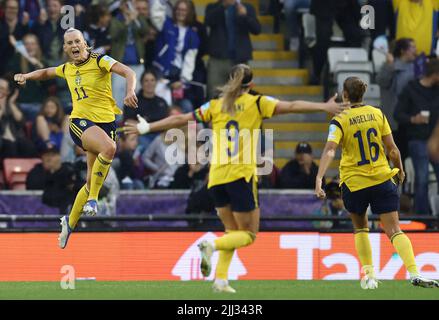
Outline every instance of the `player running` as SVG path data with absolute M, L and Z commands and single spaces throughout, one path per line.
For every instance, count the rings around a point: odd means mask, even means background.
M 366 289 L 376 289 L 378 284 L 372 263 L 372 256 L 366 210 L 370 204 L 373 214 L 380 214 L 381 223 L 385 232 L 401 258 L 410 275 L 410 280 L 413 285 L 429 288 L 439 286 L 438 281 L 422 278 L 417 269 L 410 239 L 400 230 L 398 214 L 399 204 L 398 184 L 402 183 L 405 177 L 399 150 L 394 142 L 390 127 L 386 118 L 380 109 L 362 103 L 363 98 L 367 85 L 356 77 L 349 77 L 344 81 L 343 102 L 348 102 L 353 106 L 348 111 L 333 118 L 330 122 L 328 140 L 322 155 L 316 180 L 315 194 L 320 198 L 325 198 L 325 193 L 322 188 L 322 180 L 326 171 L 334 157 L 338 145 L 342 144 L 342 155 L 340 165 L 340 181 L 344 205 L 349 212 L 354 228 L 356 250 L 358 254 L 364 276 L 361 280 L 361 288 Z M 391 161 L 396 168 L 390 168 L 384 149 L 384 145 Z
M 97 200 L 99 192 L 108 172 L 116 150 L 116 131 L 115 114 L 121 114 L 112 96 L 111 81 L 111 71 L 127 79 L 125 105 L 133 108 L 137 108 L 137 98 L 135 94 L 136 74 L 128 67 L 106 55 L 100 55 L 91 51 L 84 39 L 82 32 L 76 29 L 71 28 L 65 31 L 63 49 L 70 61 L 57 67 L 46 68 L 23 74 L 15 74 L 14 79 L 18 84 L 23 85 L 29 80 L 47 80 L 57 76 L 66 79 L 71 94 L 73 105 L 73 110 L 70 116 L 70 134 L 75 144 L 84 149 L 87 154 L 87 182 L 78 192 L 69 216 L 61 217 L 62 230 L 58 238 L 60 248 L 65 248 L 70 235 L 77 223 L 82 213 L 94 216 L 97 212 Z
M 191 120 L 199 122 L 212 123 L 213 135 L 213 151 L 210 168 L 208 187 L 213 197 L 216 210 L 225 228 L 225 234 L 211 243 L 206 241 L 199 244 L 202 258 L 201 265 L 202 274 L 207 278 L 211 273 L 211 258 L 214 251 L 219 251 L 219 258 L 216 270 L 216 277 L 212 290 L 219 292 L 236 292 L 228 284 L 228 270 L 235 250 L 249 245 L 255 241 L 259 226 L 260 212 L 258 202 L 256 167 L 256 150 L 252 147 L 252 143 L 243 143 L 243 137 L 238 133 L 248 130 L 251 134 L 256 129 L 260 129 L 263 120 L 278 114 L 325 111 L 336 115 L 347 107 L 334 102 L 335 97 L 326 103 L 316 103 L 301 101 L 285 102 L 266 96 L 257 96 L 249 94 L 253 77 L 251 69 L 246 65 L 240 64 L 233 67 L 230 73 L 229 81 L 221 89 L 221 98 L 211 100 L 193 112 L 169 117 L 153 123 L 148 123 L 138 115 L 139 123 L 127 123 L 123 130 L 129 133 L 137 133 L 144 134 L 148 132 L 159 131 L 184 126 Z M 250 154 L 251 161 L 244 163 L 243 158 L 248 158 Z

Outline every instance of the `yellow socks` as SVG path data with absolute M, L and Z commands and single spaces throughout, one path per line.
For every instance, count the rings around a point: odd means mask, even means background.
M 82 209 L 88 198 L 89 193 L 87 189 L 87 185 L 85 184 L 78 192 L 77 194 L 73 205 L 69 216 L 69 228 L 74 229 L 79 219 L 82 214 Z
M 233 257 L 234 251 L 235 250 L 220 250 L 219 253 L 219 257 L 216 269 L 216 274 L 215 278 L 217 279 L 228 280 L 228 270 Z
M 101 188 L 108 173 L 112 160 L 107 159 L 100 154 L 99 153 L 93 165 L 90 186 L 90 191 L 89 195 L 88 200 L 97 200 L 98 198 L 99 192 Z
M 410 239 L 401 231 L 396 233 L 392 236 L 390 240 L 404 264 L 410 275 L 418 274 L 418 272 L 413 251 L 412 245 Z
M 359 259 L 364 271 L 368 276 L 375 277 L 373 266 L 372 257 L 372 252 L 370 243 L 369 238 L 369 228 L 364 228 L 362 229 L 355 229 L 354 233 L 355 241 L 355 246 Z
M 228 279 L 228 271 L 230 264 L 232 260 L 235 249 L 243 247 L 249 245 L 254 242 L 256 236 L 252 232 L 246 231 L 234 230 L 226 231 L 226 232 L 223 236 L 215 240 L 214 243 L 215 249 L 219 251 L 219 257 L 216 269 L 216 279 L 219 279 L 227 281 Z
M 232 250 L 243 247 L 249 245 L 255 241 L 256 235 L 251 232 L 247 231 L 243 231 L 232 231 L 215 240 L 214 243 L 216 250 Z

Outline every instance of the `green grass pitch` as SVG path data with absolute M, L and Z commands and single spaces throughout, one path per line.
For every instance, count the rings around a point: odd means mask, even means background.
M 299 299 L 316 300 L 349 300 L 366 299 L 379 300 L 383 299 L 396 300 L 404 299 L 439 300 L 439 289 L 435 288 L 430 289 L 414 287 L 407 281 L 382 281 L 379 288 L 375 290 L 361 290 L 359 281 L 231 281 L 231 285 L 237 290 L 236 294 L 215 293 L 211 292 L 211 283 L 202 281 L 181 282 L 177 281 L 110 282 L 92 281 L 76 281 L 74 289 L 62 290 L 59 282 L 0 282 L 0 299 L 66 299 L 70 300 L 78 299 L 85 300 L 89 299 L 108 300 L 116 299 L 143 300 L 209 300 L 214 299 L 227 300 L 231 299 L 236 300 L 294 300 Z

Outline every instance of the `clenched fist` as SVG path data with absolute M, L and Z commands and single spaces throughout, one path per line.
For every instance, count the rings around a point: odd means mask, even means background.
M 15 74 L 14 76 L 14 80 L 17 84 L 22 85 L 26 84 L 26 78 L 25 74 Z

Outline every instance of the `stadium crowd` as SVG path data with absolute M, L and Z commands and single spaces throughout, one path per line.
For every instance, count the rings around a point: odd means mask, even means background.
M 120 122 L 135 120 L 138 113 L 150 121 L 157 121 L 169 115 L 192 111 L 217 94 L 215 88 L 226 81 L 229 70 L 234 64 L 252 61 L 252 45 L 249 36 L 261 33 L 261 26 L 253 5 L 235 0 L 221 0 L 207 4 L 204 23 L 197 20 L 194 3 L 190 0 L 178 0 L 171 2 L 163 0 L 65 0 L 4 0 L 0 7 L 0 128 L 0 158 L 21 158 L 42 157 L 43 162 L 28 178 L 28 189 L 45 189 L 44 183 L 53 183 L 53 173 L 57 172 L 70 182 L 62 182 L 63 189 L 69 186 L 68 198 L 80 184 L 82 153 L 74 145 L 68 133 L 67 119 L 72 107 L 69 92 L 64 81 L 28 82 L 19 92 L 11 80 L 15 73 L 25 73 L 43 67 L 60 65 L 65 59 L 62 48 L 64 31 L 61 26 L 61 7 L 66 4 L 75 7 L 75 27 L 83 31 L 88 44 L 96 52 L 109 55 L 133 69 L 138 77 L 138 109 L 124 108 Z M 426 144 L 437 120 L 439 107 L 439 66 L 432 56 L 435 49 L 435 35 L 424 25 L 432 16 L 437 0 L 368 0 L 271 0 L 267 12 L 276 16 L 283 12 L 285 23 L 285 49 L 297 50 L 304 45 L 300 17 L 303 9 L 309 10 L 316 18 L 316 42 L 309 47 L 312 58 L 312 71 L 309 84 L 320 84 L 332 36 L 332 25 L 335 21 L 342 29 L 345 41 L 343 46 L 372 48 L 372 43 L 380 36 L 385 35 L 390 46 L 386 61 L 375 78 L 381 89 L 383 110 L 389 120 L 404 158 L 410 156 L 413 160 L 416 178 L 415 187 L 415 213 L 430 213 L 428 201 L 428 158 Z M 117 189 L 190 188 L 193 195 L 205 199 L 208 171 L 205 164 L 170 165 L 165 159 L 165 151 L 169 142 L 165 141 L 164 134 L 151 133 L 143 136 L 121 135 L 113 167 Z M 303 141 L 296 146 L 295 155 L 282 169 L 274 167 L 272 174 L 260 178 L 260 186 L 264 188 L 282 188 L 313 189 L 318 167 L 314 161 L 310 144 Z M 374 6 L 376 14 L 375 28 L 369 33 L 360 27 L 360 7 L 366 3 Z M 123 106 L 124 79 L 114 75 L 112 83 L 115 100 L 119 107 Z M 439 179 L 439 164 L 433 163 L 434 171 Z M 332 210 L 338 211 L 338 202 L 331 202 Z M 419 3 L 423 4 L 422 9 L 416 9 Z M 65 208 L 64 202 L 58 206 Z M 52 185 L 53 190 L 61 191 Z

